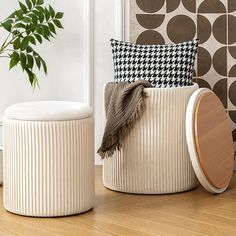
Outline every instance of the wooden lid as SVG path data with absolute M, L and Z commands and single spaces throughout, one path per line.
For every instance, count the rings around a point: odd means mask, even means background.
M 204 89 L 197 89 L 191 97 L 188 106 L 186 116 L 186 131 L 188 147 L 194 170 L 201 184 L 209 191 L 215 193 L 222 193 L 227 187 L 231 178 L 233 170 L 233 163 L 234 151 L 232 134 L 228 117 L 220 100 L 211 90 L 203 88 Z

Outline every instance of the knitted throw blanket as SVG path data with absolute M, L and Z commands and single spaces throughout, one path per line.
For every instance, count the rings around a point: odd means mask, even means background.
M 101 146 L 98 150 L 98 154 L 100 155 L 102 159 L 108 157 L 112 155 L 116 149 L 120 150 L 122 140 L 131 130 L 136 120 L 141 116 L 143 109 L 143 100 L 145 96 L 143 90 L 144 88 L 153 87 L 148 81 L 140 80 L 133 83 L 124 82 L 118 83 L 111 82 L 106 85 L 105 90 L 105 102 L 106 124 Z

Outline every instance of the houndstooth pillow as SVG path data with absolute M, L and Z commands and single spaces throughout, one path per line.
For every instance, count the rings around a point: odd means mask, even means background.
M 114 61 L 115 79 L 116 82 L 126 81 L 131 82 L 142 79 L 147 80 L 155 87 L 170 87 L 187 86 L 192 84 L 193 67 L 198 46 L 198 39 L 177 44 L 163 45 L 139 45 L 111 39 L 111 43 Z

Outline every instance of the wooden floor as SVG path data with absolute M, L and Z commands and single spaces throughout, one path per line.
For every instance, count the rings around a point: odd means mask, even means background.
M 128 235 L 133 236 L 165 235 L 182 236 L 202 235 L 223 236 L 236 236 L 236 172 L 229 188 L 224 194 L 218 195 L 213 195 L 208 193 L 201 187 L 189 192 L 178 194 L 157 196 L 153 195 L 151 196 L 124 194 L 111 191 L 103 187 L 101 177 L 101 167 L 96 167 L 96 204 L 93 210 L 87 213 L 70 217 L 42 219 L 18 216 L 5 211 L 2 205 L 2 186 L 0 190 L 0 236 L 86 236 L 115 235 L 124 236 Z

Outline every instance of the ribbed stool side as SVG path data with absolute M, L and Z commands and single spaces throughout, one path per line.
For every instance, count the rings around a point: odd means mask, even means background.
M 178 88 L 144 89 L 148 96 L 145 101 L 145 110 L 140 120 L 136 122 L 132 131 L 124 140 L 120 151 L 116 151 L 113 156 L 104 160 L 103 171 L 103 181 L 105 186 L 113 190 L 130 193 L 149 194 L 159 194 L 174 193 L 189 190 L 195 187 L 197 182 L 191 163 L 187 147 L 185 132 L 185 117 L 187 104 L 191 95 L 198 87 L 196 84 L 188 87 Z
M 67 121 L 52 121 L 48 122 L 22 121 L 7 119 L 4 120 L 4 206 L 8 211 L 22 215 L 46 217 L 69 215 L 85 212 L 93 207 L 95 190 L 94 179 L 94 123 L 93 116 L 87 119 Z

